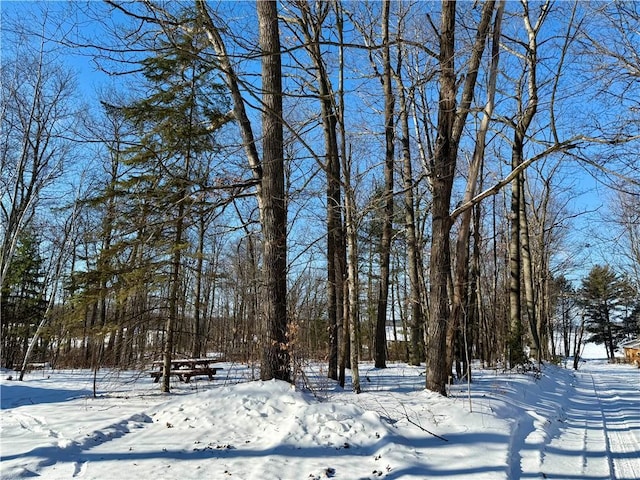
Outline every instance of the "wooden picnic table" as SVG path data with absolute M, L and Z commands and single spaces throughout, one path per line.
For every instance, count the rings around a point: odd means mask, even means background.
M 174 375 L 178 377 L 180 381 L 184 381 L 186 384 L 190 382 L 191 377 L 198 376 L 208 376 L 209 380 L 212 380 L 218 370 L 222 370 L 224 368 L 219 366 L 213 366 L 217 363 L 221 362 L 222 358 L 191 358 L 187 359 L 171 359 L 171 369 L 168 375 Z M 157 369 L 149 373 L 154 379 L 154 383 L 158 383 L 160 378 L 163 376 L 164 364 L 163 360 L 153 361 L 152 366 Z

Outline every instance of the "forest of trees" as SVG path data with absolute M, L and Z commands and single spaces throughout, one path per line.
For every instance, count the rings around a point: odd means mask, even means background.
M 221 353 L 231 360 L 260 364 L 260 378 L 292 381 L 307 360 L 326 362 L 328 376 L 344 386 L 348 369 L 354 391 L 361 391 L 357 362 L 370 359 L 380 369 L 391 359 L 426 365 L 426 389 L 444 394 L 453 377 L 469 377 L 471 360 L 507 368 L 579 354 L 581 339 L 604 343 L 611 359 L 619 341 L 640 334 L 640 38 L 640 5 L 635 2 L 572 2 L 487 0 L 483 2 L 294 0 L 246 2 L 176 1 L 39 2 L 3 7 L 0 167 L 0 273 L 1 367 L 25 371 L 28 362 L 48 362 L 59 368 L 141 368 L 153 360 L 193 356 Z M 576 201 L 595 188 L 603 198 L 597 206 Z M 170 391 L 166 374 L 161 389 Z

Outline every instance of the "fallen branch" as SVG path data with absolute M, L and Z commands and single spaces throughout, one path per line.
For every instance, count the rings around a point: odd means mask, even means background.
M 414 421 L 410 418 L 405 406 L 402 404 L 403 409 L 405 413 L 405 419 L 411 424 L 415 426 L 426 433 L 427 433 L 443 441 L 447 442 L 449 441 L 448 439 L 444 437 L 434 433 L 423 427 L 418 423 Z

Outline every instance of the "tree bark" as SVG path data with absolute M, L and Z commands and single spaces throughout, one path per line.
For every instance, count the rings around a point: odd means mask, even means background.
M 537 321 L 536 303 L 534 285 L 534 271 L 531 256 L 529 228 L 526 205 L 527 204 L 524 189 L 524 184 L 526 177 L 525 171 L 522 174 L 523 178 L 519 185 L 521 186 L 519 212 L 521 241 L 522 255 L 521 253 L 523 281 L 525 293 L 525 302 L 528 320 L 533 343 L 532 355 L 537 361 L 541 360 L 540 356 L 542 352 L 541 347 Z
M 263 206 L 262 225 L 264 257 L 263 274 L 264 333 L 261 375 L 262 380 L 277 379 L 287 381 L 291 379 L 287 332 L 288 323 L 286 299 L 287 295 L 287 246 L 284 161 L 282 110 L 282 80 L 281 57 L 277 5 L 276 1 L 257 1 L 260 45 L 262 57 L 262 101 L 264 109 L 262 115 L 262 149 L 263 153 L 262 166 L 262 202 Z
M 170 279 L 169 314 L 166 321 L 165 328 L 166 335 L 163 350 L 163 373 L 161 391 L 168 394 L 170 390 L 170 374 L 174 343 L 174 332 L 178 317 L 178 298 L 180 287 L 181 254 L 184 224 L 184 202 L 181 200 L 185 198 L 186 192 L 181 189 L 177 198 L 178 208 L 176 226 L 173 248 L 173 255 Z M 187 164 L 184 171 L 188 171 L 188 159 Z
M 523 250 L 528 243 L 526 227 L 524 189 L 524 174 L 521 170 L 514 179 L 512 186 L 512 201 L 510 217 L 511 236 L 510 243 L 510 324 L 511 328 L 509 345 L 510 349 L 509 359 L 511 366 L 524 361 L 522 315 L 521 283 L 523 279 L 525 265 L 523 261 L 529 254 Z M 518 103 L 521 107 L 515 127 L 512 148 L 511 166 L 514 171 L 520 168 L 524 162 L 524 142 L 527 131 L 537 111 L 538 105 L 538 90 L 536 73 L 537 63 L 537 34 L 548 9 L 543 8 L 541 16 L 533 27 L 531 24 L 527 2 L 523 2 L 524 14 L 524 23 L 528 38 L 525 57 L 528 73 L 526 77 L 528 99 L 526 105 L 522 108 L 523 98 L 522 90 L 518 89 Z M 539 347 L 535 318 L 529 317 L 533 338 Z M 530 314 L 535 317 L 535 309 L 531 308 Z M 531 288 L 526 283 L 525 288 Z M 527 283 L 530 279 L 524 279 Z
M 446 358 L 446 337 L 449 321 L 449 284 L 451 276 L 450 245 L 449 237 L 452 224 L 450 213 L 450 202 L 455 173 L 459 141 L 463 130 L 473 97 L 480 61 L 485 44 L 495 1 L 488 1 L 483 4 L 482 16 L 477 29 L 476 38 L 462 92 L 460 108 L 456 105 L 457 83 L 455 68 L 455 20 L 456 2 L 443 0 L 442 4 L 439 59 L 440 71 L 440 87 L 437 131 L 431 175 L 433 188 L 431 263 L 429 275 L 430 280 L 427 360 L 426 375 L 426 389 L 445 395 L 449 374 Z
M 200 212 L 198 236 L 198 243 L 195 273 L 196 277 L 195 281 L 194 318 L 194 326 L 193 349 L 192 353 L 194 358 L 199 358 L 202 354 L 204 345 L 205 331 L 203 327 L 202 303 L 203 268 L 204 256 L 204 245 L 206 230 L 206 221 L 204 212 Z
M 430 309 L 428 335 L 426 378 L 426 388 L 445 396 L 449 373 L 446 368 L 446 334 L 449 316 L 448 290 L 447 286 L 450 274 L 449 234 L 451 226 L 451 219 L 449 215 L 450 203 L 456 160 L 456 146 L 452 135 L 456 111 L 456 80 L 454 56 L 455 52 L 455 17 L 456 3 L 443 1 L 442 5 L 439 61 L 441 68 L 438 119 L 432 176 L 433 180 L 432 233 L 430 275 Z
M 414 191 L 414 183 L 410 143 L 409 114 L 406 96 L 401 74 L 402 51 L 400 51 L 396 76 L 399 104 L 399 117 L 401 132 L 400 142 L 402 150 L 402 176 L 404 195 L 404 209 L 405 231 L 407 246 L 407 254 L 409 285 L 409 305 L 411 314 L 409 347 L 409 364 L 419 366 L 424 359 L 424 313 L 421 298 L 420 261 L 418 241 L 416 231 Z
M 473 210 L 469 208 L 460 213 L 460 225 L 457 236 L 454 275 L 454 284 L 451 321 L 447 334 L 447 370 L 451 372 L 454 352 L 454 342 L 464 315 L 464 308 L 469 292 L 469 250 L 471 234 L 471 223 Z M 487 89 L 487 99 L 478 131 L 476 135 L 476 143 L 469 171 L 463 204 L 467 204 L 475 195 L 477 188 L 479 174 L 484 160 L 486 138 L 493 112 L 499 61 L 501 26 L 502 15 L 504 8 L 504 0 L 501 0 L 498 5 L 494 22 L 492 44 L 492 54 L 489 78 Z
M 510 215 L 509 219 L 510 223 L 509 266 L 510 277 L 509 278 L 509 323 L 510 327 L 508 344 L 509 364 L 512 368 L 517 364 L 522 362 L 524 357 L 523 344 L 523 339 L 521 297 L 521 240 L 519 216 L 520 190 L 521 174 L 514 179 L 512 186 Z M 515 166 L 512 159 L 512 167 Z
M 328 378 L 338 380 L 339 335 L 343 319 L 343 304 L 342 293 L 346 274 L 343 260 L 345 253 L 344 229 L 342 214 L 341 183 L 341 172 L 337 131 L 338 122 L 335 104 L 334 94 L 320 47 L 322 21 L 326 15 L 326 5 L 318 6 L 324 10 L 315 17 L 312 15 L 308 1 L 303 1 L 298 3 L 301 11 L 300 25 L 305 38 L 305 47 L 315 68 L 324 140 L 326 163 L 323 167 L 326 174 L 327 228 L 327 305 L 329 324 L 329 345 Z
M 338 292 L 341 296 L 338 297 L 338 305 L 342 305 L 342 317 L 338 317 L 338 325 L 342 327 L 342 332 L 337 336 L 343 339 L 339 349 L 339 363 L 338 380 L 341 387 L 345 386 L 347 364 L 350 357 L 349 326 L 349 321 L 347 313 L 349 299 L 347 289 L 348 285 L 346 280 L 347 274 L 346 227 L 340 220 L 339 231 L 339 240 L 336 253 L 337 269 L 342 287 Z M 336 110 L 337 128 L 339 135 L 339 149 L 342 168 L 346 177 L 348 171 L 345 122 L 344 71 L 344 35 L 343 12 L 341 2 L 335 2 L 334 6 L 336 13 L 336 25 L 338 38 L 339 66 L 338 70 L 339 82 Z M 337 178 L 342 186 L 342 179 L 338 176 Z
M 345 314 L 348 321 L 352 386 L 352 390 L 356 393 L 361 393 L 361 388 L 359 370 L 360 335 L 359 320 L 359 293 L 358 268 L 357 235 L 355 193 L 351 185 L 350 161 L 344 158 L 345 164 L 344 172 L 345 196 L 345 222 L 347 243 L 348 275 L 347 279 L 348 295 L 348 301 Z
M 394 144 L 395 140 L 394 127 L 394 112 L 395 100 L 392 87 L 391 65 L 389 39 L 389 26 L 390 2 L 386 1 L 382 3 L 382 53 L 383 71 L 382 80 L 385 102 L 384 114 L 385 136 L 384 189 L 384 202 L 382 228 L 382 235 L 380 247 L 380 274 L 375 333 L 374 352 L 375 368 L 386 368 L 386 327 L 388 303 L 390 270 L 390 257 L 392 234 L 392 227 L 394 204 L 393 192 L 394 184 Z

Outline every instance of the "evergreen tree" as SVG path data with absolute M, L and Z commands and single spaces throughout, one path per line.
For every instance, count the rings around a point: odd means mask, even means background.
M 629 277 L 625 275 L 621 279 L 622 284 L 621 289 L 622 327 L 621 335 L 626 339 L 634 339 L 640 335 L 640 293 L 635 285 Z
M 640 292 L 631 280 L 626 276 L 622 278 L 623 283 L 622 294 L 622 318 L 622 334 L 625 339 L 634 339 L 640 336 Z
M 210 184 L 210 179 L 202 177 L 212 172 L 208 164 L 217 147 L 213 136 L 214 131 L 230 119 L 226 114 L 228 107 L 225 89 L 216 76 L 216 63 L 205 57 L 202 33 L 194 19 L 185 18 L 182 23 L 185 28 L 164 31 L 165 37 L 155 45 L 153 55 L 140 61 L 148 95 L 125 106 L 109 107 L 118 110 L 134 129 L 135 141 L 125 150 L 123 163 L 129 168 L 129 175 L 120 181 L 116 190 L 126 197 L 126 210 L 119 218 L 121 231 L 138 233 L 124 235 L 112 250 L 129 249 L 137 253 L 129 258 L 140 263 L 132 266 L 163 299 L 161 307 L 166 313 L 163 354 L 167 372 L 174 347 L 173 337 L 179 320 L 183 283 L 184 252 L 189 246 L 187 232 L 191 224 L 190 216 L 195 203 L 202 209 L 203 186 Z M 169 378 L 167 374 L 163 378 L 162 391 L 169 392 Z
M 584 309 L 586 321 L 586 331 L 591 335 L 586 341 L 605 345 L 608 359 L 613 359 L 618 344 L 624 335 L 622 323 L 625 311 L 624 304 L 629 287 L 629 283 L 618 275 L 608 266 L 595 265 L 583 282 L 580 291 L 580 303 Z
M 39 252 L 39 240 L 33 232 L 24 231 L 20 236 L 13 256 L 10 263 L 5 281 L 2 285 L 3 290 L 1 307 L 2 331 L 0 336 L 2 340 L 1 357 L 0 365 L 4 368 L 16 368 L 20 363 L 27 349 L 30 338 L 45 312 L 46 304 L 43 294 L 44 285 L 43 280 L 43 260 Z

